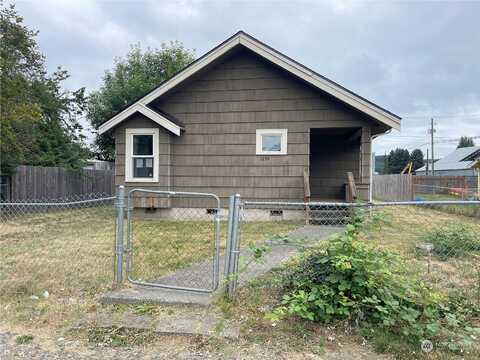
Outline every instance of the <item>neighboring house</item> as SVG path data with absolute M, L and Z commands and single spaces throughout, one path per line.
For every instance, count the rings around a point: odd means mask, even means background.
M 115 163 L 113 162 L 106 161 L 94 159 L 89 159 L 91 160 L 87 160 L 87 162 L 85 166 L 83 166 L 83 169 L 90 170 L 113 170 L 115 166 Z
M 458 148 L 453 152 L 434 163 L 435 176 L 475 176 L 475 171 L 473 167 L 475 160 L 480 159 L 480 146 Z M 426 165 L 416 171 L 416 175 L 426 175 Z M 429 166 L 429 175 L 431 175 L 432 169 L 431 163 Z
M 368 199 L 371 176 L 371 139 L 392 129 L 400 129 L 400 117 L 384 109 L 309 69 L 249 35 L 240 31 L 107 121 L 99 127 L 99 133 L 113 132 L 116 145 L 116 185 L 125 184 L 127 189 L 133 187 L 177 191 L 210 192 L 218 195 L 225 207 L 228 195 L 239 193 L 245 199 L 265 201 L 304 201 L 304 170 L 308 170 L 312 200 L 326 200 L 345 201 L 345 186 L 348 171 L 352 172 L 361 198 Z M 207 207 L 206 202 L 198 199 L 175 199 L 162 202 L 136 200 L 135 207 Z
M 432 163 L 435 162 L 435 163 L 439 160 L 437 159 L 433 160 L 430 158 L 426 159 L 424 159 L 424 161 L 425 165 L 422 167 L 418 169 L 417 169 L 415 173 L 417 173 L 419 169 L 424 169 L 420 171 L 424 172 L 420 175 L 425 175 L 425 171 L 429 172 L 428 173 L 428 175 L 430 175 L 432 167 Z

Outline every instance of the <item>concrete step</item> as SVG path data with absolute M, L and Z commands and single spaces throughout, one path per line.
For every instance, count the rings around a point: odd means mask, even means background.
M 184 291 L 133 285 L 127 285 L 126 287 L 108 293 L 103 295 L 99 298 L 99 302 L 103 304 L 134 304 L 145 303 L 169 305 L 186 305 L 206 307 L 210 305 L 214 299 L 214 295 L 210 293 L 201 293 Z
M 91 329 L 105 329 L 120 328 L 149 331 L 159 335 L 203 336 L 207 337 L 216 336 L 233 339 L 239 338 L 240 326 L 232 321 L 226 321 L 222 315 L 213 309 L 196 309 L 181 307 L 157 308 L 155 314 L 148 314 L 140 315 L 135 313 L 135 308 L 131 307 L 121 313 L 103 310 L 89 315 L 74 324 L 67 329 L 69 331 L 79 331 Z

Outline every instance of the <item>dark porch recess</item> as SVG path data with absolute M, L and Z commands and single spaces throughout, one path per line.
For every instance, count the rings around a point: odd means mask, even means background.
M 310 129 L 310 181 L 311 197 L 312 201 L 326 200 L 345 201 L 346 196 L 345 191 L 345 185 L 347 182 L 347 172 L 352 172 L 357 182 L 358 180 L 360 165 L 360 139 L 361 129 L 357 128 L 323 128 L 323 129 Z

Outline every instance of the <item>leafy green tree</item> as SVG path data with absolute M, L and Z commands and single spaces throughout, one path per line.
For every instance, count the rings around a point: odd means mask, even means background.
M 460 148 L 467 147 L 471 147 L 476 145 L 471 137 L 463 136 L 462 136 L 459 141 L 458 146 L 457 144 L 457 149 Z
M 0 155 L 1 165 L 0 170 L 2 174 L 11 174 L 18 164 L 52 166 L 60 166 L 72 169 L 80 168 L 90 153 L 83 143 L 82 128 L 78 120 L 84 109 L 86 101 L 83 88 L 70 92 L 62 89 L 62 82 L 68 78 L 68 72 L 59 67 L 52 75 L 47 74 L 44 55 L 39 51 L 35 38 L 38 32 L 28 29 L 23 23 L 23 19 L 17 12 L 14 5 L 0 9 L 0 28 L 2 39 L 0 50 L 0 79 L 2 90 L 0 94 Z
M 408 150 L 406 149 L 397 148 L 397 149 L 391 151 L 387 157 L 386 162 L 386 174 L 396 174 L 400 173 L 403 169 L 410 161 L 410 155 Z
M 410 154 L 410 160 L 413 164 L 413 169 L 414 171 L 424 166 L 425 164 L 424 156 L 423 152 L 419 149 L 414 149 Z
M 97 128 L 115 114 L 172 76 L 194 60 L 194 52 L 184 48 L 180 42 L 173 42 L 168 45 L 162 44 L 160 49 L 148 49 L 143 51 L 138 44 L 132 47 L 125 58 L 116 58 L 113 70 L 107 70 L 103 78 L 103 83 L 100 89 L 91 93 L 88 101 L 87 112 L 87 118 L 93 127 Z M 98 157 L 105 160 L 113 160 L 115 155 L 114 150 L 114 141 L 112 135 L 108 134 L 97 135 L 95 141 L 95 150 Z

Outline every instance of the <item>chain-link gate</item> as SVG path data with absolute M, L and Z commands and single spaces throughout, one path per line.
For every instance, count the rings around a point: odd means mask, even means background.
M 134 284 L 146 286 L 202 292 L 212 292 L 217 289 L 219 280 L 220 232 L 220 199 L 215 194 L 205 193 L 160 191 L 141 189 L 129 190 L 127 200 L 126 253 L 126 274 L 129 281 Z

